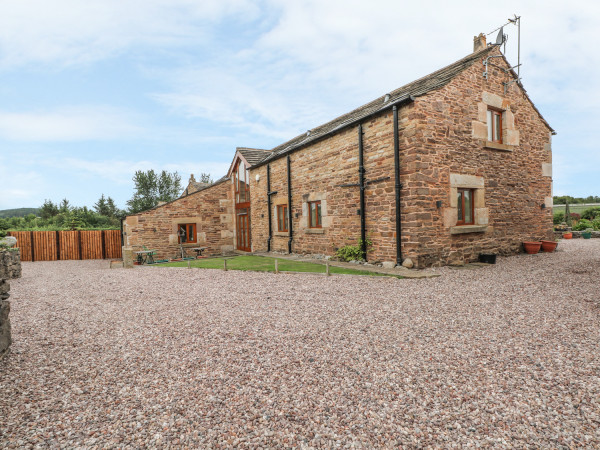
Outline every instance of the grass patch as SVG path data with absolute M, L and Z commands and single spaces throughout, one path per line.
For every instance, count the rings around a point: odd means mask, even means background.
M 241 255 L 227 259 L 227 269 L 232 270 L 271 272 L 275 272 L 275 258 L 251 255 Z M 280 272 L 326 273 L 326 265 L 313 263 L 283 259 L 279 259 L 278 266 Z M 223 258 L 209 258 L 189 261 L 192 268 L 215 269 L 223 269 L 224 265 Z M 373 272 L 362 270 L 330 266 L 330 273 L 335 274 L 363 275 L 372 276 L 390 276 L 398 278 L 403 278 L 399 276 Z M 188 267 L 188 261 L 160 264 L 160 267 Z
M 569 207 L 571 213 L 575 213 L 580 214 L 587 209 L 594 207 L 592 206 L 586 206 L 574 204 L 570 204 Z M 555 205 L 551 208 L 553 208 L 553 214 L 556 214 L 561 212 L 564 213 L 565 211 L 565 205 Z

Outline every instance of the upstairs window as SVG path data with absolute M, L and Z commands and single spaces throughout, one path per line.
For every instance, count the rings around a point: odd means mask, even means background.
M 240 159 L 233 173 L 234 177 L 235 196 L 235 200 L 236 204 L 245 203 L 250 202 L 249 181 L 249 173 L 244 164 Z
M 309 216 L 309 228 L 322 228 L 321 219 L 321 201 L 314 201 L 312 202 L 308 202 Z
M 457 225 L 474 225 L 474 189 L 463 189 L 459 188 L 457 191 L 458 198 L 457 201 Z
M 278 205 L 277 208 L 278 230 L 280 232 L 287 232 L 289 231 L 288 224 L 288 209 L 287 205 Z
M 178 235 L 180 244 L 191 243 L 197 243 L 196 224 L 178 224 Z
M 488 137 L 488 141 L 499 143 L 502 143 L 502 111 L 496 110 L 497 109 L 488 108 L 487 113 L 487 123 Z

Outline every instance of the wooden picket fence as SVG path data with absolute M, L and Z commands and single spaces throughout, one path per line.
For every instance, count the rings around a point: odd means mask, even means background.
M 8 235 L 15 237 L 21 254 L 21 261 L 44 261 L 67 260 L 100 259 L 117 259 L 122 258 L 121 230 L 84 230 L 82 231 L 10 231 Z

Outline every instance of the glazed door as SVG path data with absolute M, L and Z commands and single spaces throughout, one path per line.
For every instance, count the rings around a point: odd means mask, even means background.
M 251 251 L 250 238 L 250 228 L 249 209 L 244 208 L 236 210 L 236 214 L 237 220 L 236 219 L 237 237 L 237 248 L 238 250 L 250 252 Z

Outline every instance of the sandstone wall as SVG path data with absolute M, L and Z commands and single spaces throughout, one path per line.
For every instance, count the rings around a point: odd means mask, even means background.
M 402 166 L 403 197 L 407 204 L 403 211 L 403 253 L 424 266 L 446 263 L 458 263 L 476 260 L 479 253 L 490 252 L 504 255 L 519 252 L 523 241 L 552 239 L 552 178 L 551 133 L 520 87 L 515 83 L 505 86 L 512 78 L 499 67 L 490 67 L 488 81 L 482 77 L 482 63 L 476 63 L 442 89 L 416 99 L 413 110 L 409 117 L 412 126 L 403 133 Z M 456 189 L 461 187 L 475 188 L 475 224 L 471 227 L 456 227 Z M 487 142 L 486 113 L 489 106 L 503 110 L 503 144 Z M 493 58 L 494 64 L 507 68 L 507 64 L 500 58 Z M 437 208 L 436 201 L 441 201 L 441 207 Z
M 10 310 L 9 293 L 10 289 L 9 278 L 16 278 L 21 276 L 20 261 L 18 257 L 18 252 L 6 251 L 0 251 L 0 358 L 6 354 L 12 342 L 11 337 L 11 328 L 9 316 Z M 14 268 L 18 265 L 18 271 Z
M 401 171 L 402 252 L 420 267 L 432 265 L 474 261 L 480 252 L 512 253 L 520 251 L 521 241 L 552 238 L 552 202 L 551 133 L 519 86 L 512 82 L 506 89 L 504 83 L 513 79 L 501 69 L 490 67 L 488 81 L 482 77 L 483 65 L 477 62 L 443 88 L 420 97 L 399 110 L 399 124 Z M 341 185 L 358 183 L 358 132 L 355 126 L 291 154 L 293 241 L 292 252 L 333 255 L 336 248 L 356 242 L 360 235 L 359 187 Z M 368 255 L 369 260 L 395 261 L 396 256 L 392 111 L 388 111 L 363 122 L 364 161 L 366 172 L 366 212 L 367 234 L 374 244 Z M 270 163 L 271 173 L 272 209 L 267 211 L 266 165 L 251 169 L 252 243 L 253 251 L 265 251 L 267 247 L 269 213 L 273 221 L 272 251 L 287 251 L 289 233 L 277 233 L 277 204 L 287 204 L 287 166 L 284 157 Z M 470 227 L 456 227 L 456 192 L 460 187 L 475 189 L 475 224 Z M 503 145 L 487 142 L 486 114 L 488 106 L 503 110 L 504 128 Z M 308 229 L 308 201 L 322 200 L 323 229 Z M 501 58 L 493 58 L 495 64 L 508 67 Z
M 0 250 L 0 279 L 11 279 L 20 278 L 22 274 L 22 270 L 20 256 L 20 252 L 12 250 Z
M 359 186 L 340 186 L 358 183 L 358 126 L 354 126 L 291 155 L 291 178 L 293 229 L 292 252 L 301 253 L 333 255 L 336 249 L 345 245 L 355 245 L 360 237 Z M 392 110 L 363 122 L 363 155 L 367 187 L 365 191 L 366 221 L 368 237 L 374 244 L 368 253 L 368 260 L 395 260 L 395 211 L 393 137 L 393 117 Z M 251 169 L 252 229 L 253 251 L 266 251 L 268 232 L 266 166 Z M 277 204 L 287 204 L 287 163 L 285 157 L 271 162 L 271 191 L 278 191 L 272 198 L 273 236 L 272 251 L 287 251 L 288 233 L 277 233 Z M 311 229 L 308 225 L 308 201 L 321 200 L 322 216 L 322 229 Z M 400 128 L 404 127 L 411 107 L 399 110 Z M 257 183 L 256 174 L 260 177 Z
M 124 224 L 125 240 L 125 247 L 132 247 L 134 251 L 142 249 L 144 245 L 149 249 L 157 249 L 157 259 L 165 259 L 175 257 L 179 248 L 177 233 L 178 224 L 196 223 L 197 243 L 184 245 L 189 248 L 198 247 L 207 247 L 204 255 L 216 255 L 233 251 L 233 207 L 231 185 L 231 180 L 226 180 L 210 187 L 136 215 L 127 217 Z M 188 256 L 196 255 L 188 251 Z

